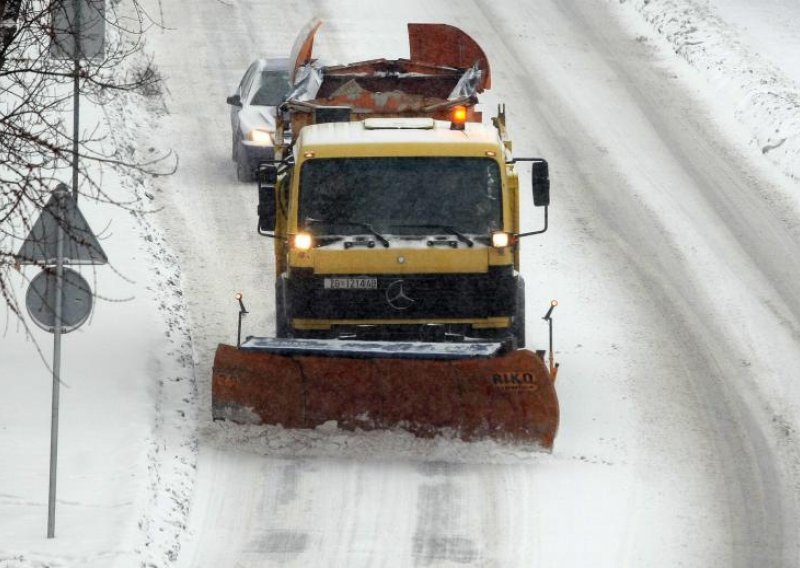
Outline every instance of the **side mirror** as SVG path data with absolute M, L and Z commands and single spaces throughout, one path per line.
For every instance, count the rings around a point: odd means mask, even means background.
M 227 104 L 232 106 L 241 107 L 242 105 L 240 97 L 241 96 L 237 94 L 235 95 L 229 96 L 226 100 Z
M 258 165 L 256 174 L 258 185 L 259 202 L 257 210 L 259 219 L 258 226 L 260 232 L 270 232 L 275 230 L 276 218 L 276 206 L 275 185 L 277 181 L 277 165 L 273 163 L 263 162 Z
M 259 220 L 258 225 L 259 232 L 275 232 L 276 216 L 275 186 L 259 184 L 258 188 L 259 200 L 257 211 Z
M 532 188 L 534 203 L 535 206 L 549 206 L 550 202 L 550 190 L 549 169 L 547 161 L 542 160 L 532 162 Z

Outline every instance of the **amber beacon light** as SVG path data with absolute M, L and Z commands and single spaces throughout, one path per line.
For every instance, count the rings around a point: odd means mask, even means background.
M 458 105 L 452 108 L 451 113 L 451 129 L 456 130 L 464 130 L 467 116 L 467 110 L 465 106 Z

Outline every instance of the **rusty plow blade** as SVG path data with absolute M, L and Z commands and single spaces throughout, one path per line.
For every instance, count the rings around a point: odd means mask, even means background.
M 364 341 L 251 338 L 239 348 L 225 345 L 218 346 L 213 369 L 212 394 L 213 417 L 241 423 L 282 425 L 287 428 L 313 428 L 329 421 L 336 421 L 341 428 L 381 429 L 402 428 L 420 436 L 451 435 L 469 441 L 488 438 L 500 441 L 534 443 L 550 451 L 558 427 L 559 409 L 553 381 L 541 357 L 527 350 L 504 352 L 500 343 L 408 343 Z

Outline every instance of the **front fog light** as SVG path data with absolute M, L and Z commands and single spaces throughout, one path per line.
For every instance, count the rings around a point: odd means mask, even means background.
M 503 232 L 496 232 L 492 234 L 492 246 L 496 248 L 500 248 L 507 247 L 510 242 L 510 234 Z

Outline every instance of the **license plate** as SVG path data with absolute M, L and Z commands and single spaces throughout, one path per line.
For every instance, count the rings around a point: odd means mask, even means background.
M 360 290 L 377 289 L 377 278 L 324 278 L 324 289 L 347 289 Z

